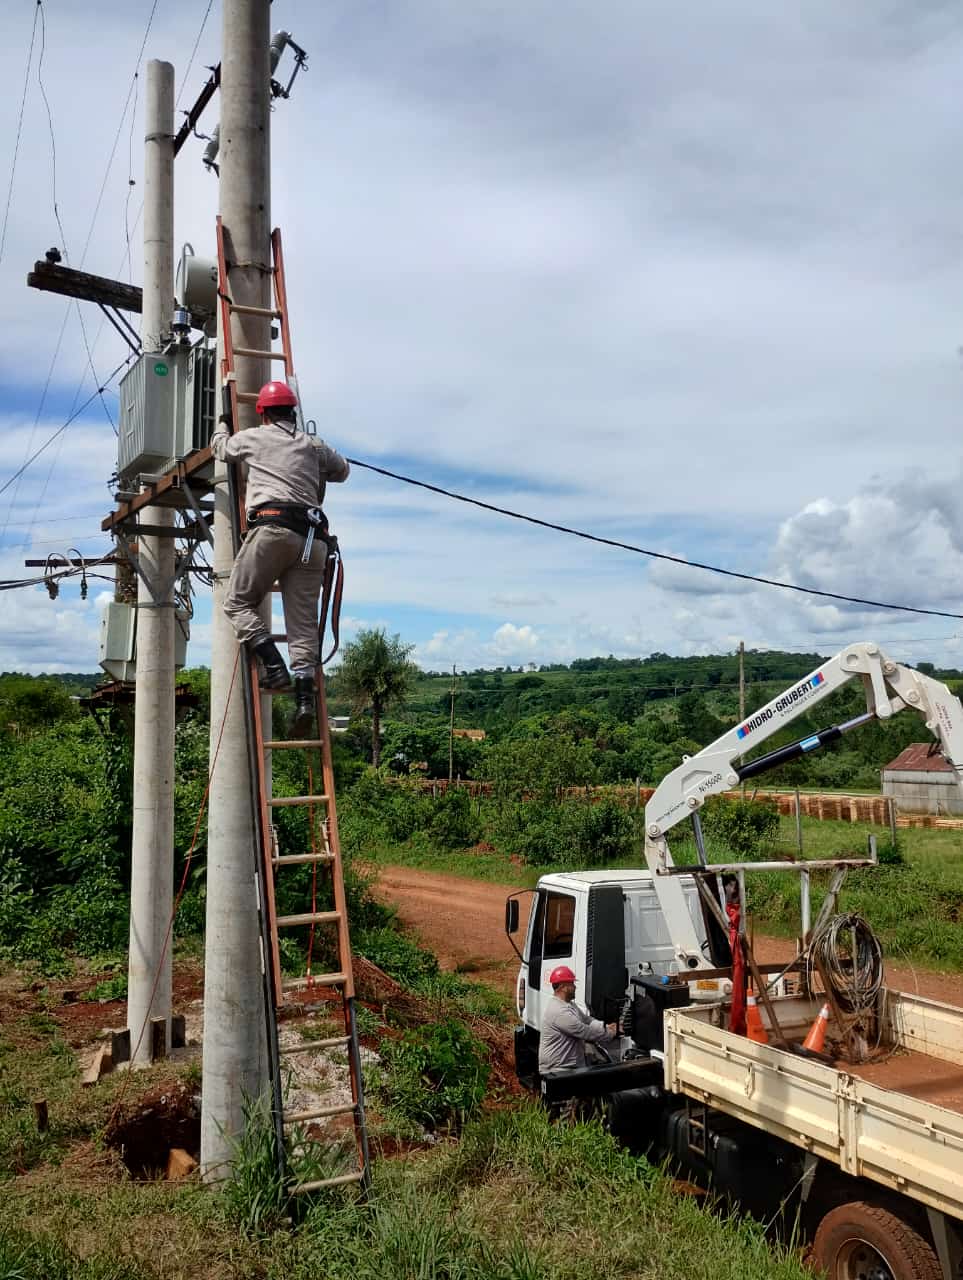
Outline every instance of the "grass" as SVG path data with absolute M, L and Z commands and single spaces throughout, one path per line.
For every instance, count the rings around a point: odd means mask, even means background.
M 443 874 L 458 875 L 487 882 L 522 888 L 534 887 L 540 875 L 551 869 L 520 865 L 496 850 L 447 850 L 433 845 L 422 832 L 407 841 L 396 843 L 373 841 L 366 843 L 358 858 L 364 864 L 405 866 L 421 870 Z
M 193 1185 L 116 1183 L 104 1185 L 57 1176 L 53 1171 L 7 1186 L 0 1202 L 0 1274 L 8 1280 L 131 1280 L 177 1280 L 202 1274 L 219 1280 L 429 1280 L 583 1280 L 586 1275 L 611 1274 L 658 1280 L 803 1280 L 807 1274 L 790 1251 L 771 1244 L 756 1223 L 709 1213 L 652 1166 L 619 1150 L 597 1126 L 550 1126 L 539 1108 L 530 1106 L 494 1113 L 467 1127 L 461 1142 L 444 1142 L 412 1159 L 377 1161 L 368 1204 L 350 1192 L 330 1193 L 316 1200 L 296 1230 L 274 1229 L 268 1217 L 252 1215 L 252 1201 L 269 1199 L 269 1177 L 252 1176 L 228 1194 Z

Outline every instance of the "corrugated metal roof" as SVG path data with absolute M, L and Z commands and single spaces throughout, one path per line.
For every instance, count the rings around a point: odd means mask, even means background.
M 951 772 L 951 767 L 937 750 L 934 750 L 935 743 L 915 743 L 907 747 L 891 762 L 883 767 L 884 771 L 941 772 Z

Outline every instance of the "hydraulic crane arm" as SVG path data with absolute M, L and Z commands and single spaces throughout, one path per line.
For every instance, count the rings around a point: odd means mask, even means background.
M 859 642 L 849 646 L 692 757 L 687 758 L 661 781 L 645 809 L 645 853 L 680 962 L 691 968 L 704 963 L 679 882 L 665 873 L 673 865 L 666 841 L 666 832 L 698 811 L 708 797 L 727 791 L 745 780 L 816 749 L 871 719 L 886 719 L 907 708 L 921 713 L 963 790 L 963 706 L 944 684 L 908 667 L 892 662 L 875 644 Z M 867 712 L 743 764 L 740 758 L 855 677 L 863 680 Z

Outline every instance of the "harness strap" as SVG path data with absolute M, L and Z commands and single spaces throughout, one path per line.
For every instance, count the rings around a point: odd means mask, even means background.
M 344 582 L 343 562 L 336 538 L 331 537 L 328 542 L 330 553 L 326 562 L 319 616 L 319 660 L 322 666 L 328 663 L 337 653 L 340 643 L 340 620 Z M 331 608 L 331 628 L 333 645 L 329 653 L 322 657 L 324 635 L 329 607 Z

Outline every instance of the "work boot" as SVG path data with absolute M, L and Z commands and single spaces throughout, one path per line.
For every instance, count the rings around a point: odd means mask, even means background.
M 296 704 L 295 713 L 291 728 L 291 738 L 296 739 L 304 739 L 310 732 L 314 722 L 316 707 L 316 695 L 315 682 L 312 677 L 303 677 L 299 676 L 294 679 Z
M 273 640 L 267 637 L 253 646 L 253 651 L 260 661 L 261 665 L 261 673 L 259 682 L 261 689 L 281 689 L 290 685 L 291 681 L 289 673 L 283 658 Z

